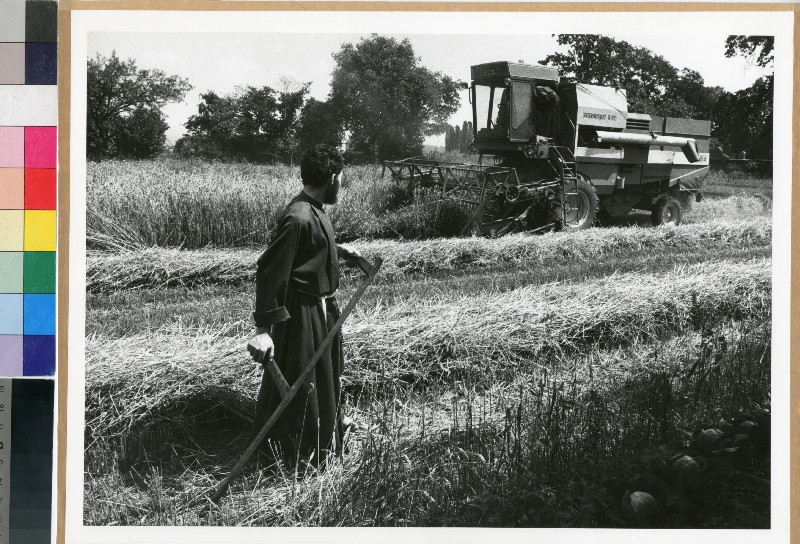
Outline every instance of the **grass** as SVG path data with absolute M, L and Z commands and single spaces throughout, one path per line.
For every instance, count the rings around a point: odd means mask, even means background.
M 641 520 L 628 518 L 619 505 L 626 489 L 645 489 L 657 495 L 662 507 L 647 527 L 766 527 L 769 523 L 768 492 L 765 496 L 759 483 L 770 476 L 763 435 L 748 437 L 747 452 L 727 455 L 701 451 L 695 440 L 684 438 L 697 429 L 736 424 L 745 419 L 756 420 L 760 430 L 769 429 L 764 414 L 769 388 L 769 327 L 721 320 L 712 335 L 688 331 L 671 338 L 611 349 L 592 349 L 577 357 L 555 359 L 552 367 L 521 370 L 512 378 L 481 390 L 462 380 L 446 391 L 415 393 L 397 387 L 384 397 L 361 395 L 350 411 L 375 425 L 370 433 L 352 438 L 349 454 L 320 471 L 302 467 L 299 472 L 266 470 L 262 458 L 253 459 L 218 506 L 208 509 L 190 506 L 191 500 L 208 492 L 244 447 L 248 421 L 231 403 L 182 397 L 143 425 L 132 427 L 122 448 L 106 435 L 86 447 L 85 524 L 152 525 L 349 525 L 620 527 L 640 526 Z M 705 461 L 706 470 L 685 486 L 668 469 L 670 457 L 683 453 Z M 727 346 L 709 349 L 711 337 Z
M 96 249 L 115 249 L 160 246 L 191 248 L 266 245 L 284 207 L 303 188 L 297 170 L 286 166 L 267 166 L 212 163 L 164 159 L 159 161 L 110 161 L 88 164 L 87 183 L 87 246 Z M 434 233 L 455 234 L 463 225 L 465 212 L 448 203 L 439 203 L 435 197 L 415 200 L 375 166 L 351 166 L 345 173 L 340 201 L 329 213 L 338 235 L 343 241 L 361 238 L 430 236 Z
M 688 225 L 678 228 L 670 227 L 658 228 L 620 227 L 589 230 L 571 233 L 552 233 L 541 236 L 521 234 L 492 239 L 439 239 L 403 242 L 386 240 L 355 243 L 356 247 L 370 260 L 379 255 L 385 260 L 379 279 L 381 283 L 394 283 L 408 277 L 443 277 L 467 271 L 472 272 L 508 267 L 528 269 L 544 265 L 595 263 L 599 258 L 608 259 L 670 251 L 691 251 L 701 248 L 704 252 L 722 249 L 768 247 L 771 242 L 771 223 L 756 218 L 751 220 L 721 221 Z M 87 290 L 94 292 L 107 292 L 133 288 L 240 284 L 253 281 L 259 250 L 229 249 L 183 250 L 153 247 L 139 250 L 105 251 L 89 251 L 87 258 Z
M 265 246 L 284 206 L 302 189 L 297 170 L 288 167 L 209 163 L 164 159 L 159 161 L 111 161 L 89 164 L 87 176 L 87 247 L 95 249 L 134 249 L 157 246 L 198 249 L 210 246 L 227 247 Z M 342 241 L 383 238 L 414 239 L 457 235 L 466 222 L 470 212 L 451 202 L 439 202 L 437 195 L 412 195 L 392 181 L 388 174 L 384 177 L 379 166 L 350 166 L 346 171 L 341 200 L 330 212 L 337 233 Z M 765 206 L 770 207 L 771 192 L 738 191 L 735 184 L 723 174 L 711 174 L 714 187 L 728 187 L 727 195 L 744 193 L 736 203 L 701 205 L 687 216 L 686 221 L 702 221 L 721 215 L 738 218 L 765 215 Z M 649 215 L 636 214 L 622 221 L 649 223 Z M 757 186 L 766 188 L 766 181 Z
M 712 198 L 716 198 L 734 196 L 752 196 L 766 200 L 771 200 L 773 192 L 773 179 L 770 177 L 765 177 L 743 172 L 728 172 L 717 170 L 710 173 L 706 181 L 704 193 Z
M 323 471 L 268 469 L 260 456 L 250 462 L 219 506 L 208 510 L 190 505 L 193 499 L 209 492 L 245 448 L 260 373 L 243 353 L 244 338 L 233 323 L 198 330 L 175 323 L 148 332 L 114 338 L 96 333 L 87 338 L 87 384 L 84 522 L 90 525 L 446 525 L 592 527 L 639 526 L 619 506 L 626 489 L 655 487 L 664 492 L 658 518 L 646 521 L 653 527 L 765 527 L 769 521 L 769 502 L 760 482 L 769 479 L 768 457 L 758 436 L 743 454 L 735 454 L 736 470 L 723 455 L 699 452 L 688 437 L 695 430 L 753 418 L 768 429 L 769 392 L 770 266 L 766 259 L 702 263 L 659 273 L 629 273 L 583 282 L 562 282 L 456 298 L 452 294 L 393 305 L 365 305 L 352 317 L 345 335 L 348 365 L 344 382 L 345 410 L 373 427 L 369 434 L 352 437 L 349 454 Z M 676 485 L 665 465 L 678 452 L 705 459 L 707 469 L 690 490 Z
M 769 308 L 771 276 L 768 260 L 737 264 L 722 262 L 681 267 L 667 274 L 621 274 L 569 285 L 556 283 L 537 287 L 524 287 L 497 295 L 471 296 L 413 306 L 396 305 L 365 312 L 347 326 L 349 358 L 358 369 L 358 380 L 365 382 L 388 376 L 412 383 L 421 382 L 427 385 L 438 376 L 463 373 L 474 374 L 473 380 L 492 380 L 496 372 L 557 353 L 577 353 L 589 346 L 613 346 L 651 338 L 686 327 L 694 305 L 718 313 L 720 318 L 739 311 L 746 315 L 763 315 Z
M 467 270 L 437 277 L 425 276 L 399 277 L 397 282 L 379 282 L 379 286 L 366 292 L 358 308 L 378 305 L 418 304 L 428 300 L 444 300 L 465 295 L 486 295 L 502 293 L 521 287 L 556 282 L 580 282 L 616 273 L 667 272 L 677 267 L 712 260 L 738 262 L 749 259 L 770 257 L 771 247 L 744 247 L 738 248 L 708 249 L 700 247 L 689 250 L 680 248 L 644 254 L 638 252 L 592 262 L 575 262 L 551 263 L 533 268 L 515 267 L 475 272 Z M 166 288 L 157 286 L 87 294 L 87 334 L 101 334 L 116 337 L 153 331 L 168 325 L 179 325 L 186 328 L 226 329 L 229 335 L 242 335 L 252 332 L 253 284 L 245 283 L 240 285 L 224 284 L 181 286 Z M 345 276 L 340 290 L 340 301 L 350 300 L 357 278 Z
M 746 190 L 730 198 L 697 202 L 681 227 L 651 228 L 646 214 L 633 214 L 613 227 L 538 236 L 518 235 L 495 239 L 443 239 L 430 236 L 456 219 L 434 204 L 409 205 L 405 194 L 388 192 L 374 169 L 350 170 L 350 197 L 333 212 L 338 229 L 369 257 L 384 256 L 384 270 L 345 325 L 344 411 L 370 427 L 350 437 L 347 454 L 322 467 L 269 465 L 264 456 L 254 456 L 218 506 L 195 503 L 216 485 L 246 447 L 260 374 L 243 349 L 250 332 L 254 265 L 275 216 L 295 190 L 289 170 L 241 165 L 202 165 L 169 161 L 162 163 L 103 163 L 90 172 L 90 249 L 87 259 L 86 392 L 84 523 L 88 525 L 393 526 L 763 528 L 770 524 L 771 202 Z M 650 492 L 659 505 L 654 515 L 643 518 L 625 508 L 626 491 Z M 701 469 L 686 479 L 671 463 L 675 455 L 690 455 Z M 343 276 L 340 300 L 348 300 L 359 277 L 351 271 Z M 702 440 L 704 429 L 717 429 L 722 436 L 711 446 Z M 760 191 L 759 181 L 736 180 Z
M 768 260 L 739 263 L 714 262 L 674 269 L 670 274 L 623 274 L 578 284 L 550 284 L 539 287 L 525 287 L 502 294 L 388 307 L 379 305 L 359 311 L 344 328 L 348 384 L 360 388 L 382 388 L 399 382 L 430 387 L 449 382 L 453 376 L 469 376 L 472 382 L 487 386 L 505 372 L 540 363 L 540 359 L 560 354 L 576 353 L 595 346 L 610 347 L 645 341 L 687 328 L 698 311 L 724 317 L 762 317 L 769 313 L 771 274 Z M 233 398 L 247 398 L 259 375 L 244 353 L 246 338 L 226 335 L 227 330 L 185 330 L 173 325 L 159 331 L 113 339 L 97 335 L 86 338 L 87 392 L 86 423 L 90 436 L 116 436 L 183 398 L 191 398 L 211 388 Z

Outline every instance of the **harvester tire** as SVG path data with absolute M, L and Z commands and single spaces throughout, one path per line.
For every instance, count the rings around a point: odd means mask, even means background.
M 682 204 L 677 198 L 669 196 L 662 196 L 657 199 L 654 205 L 651 216 L 651 221 L 654 226 L 657 226 L 666 224 L 679 225 L 681 222 L 684 210 Z
M 577 184 L 577 202 L 578 208 L 577 212 L 578 216 L 577 221 L 567 221 L 565 225 L 565 230 L 582 230 L 591 227 L 595 222 L 598 206 L 598 197 L 594 188 L 588 180 L 580 175 Z M 570 198 L 576 198 L 574 195 Z

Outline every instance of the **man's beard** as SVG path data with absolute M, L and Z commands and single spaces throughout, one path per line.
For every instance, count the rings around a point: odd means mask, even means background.
M 336 176 L 333 182 L 327 186 L 326 190 L 323 197 L 323 204 L 332 205 L 337 203 L 340 186 L 339 178 L 340 177 Z

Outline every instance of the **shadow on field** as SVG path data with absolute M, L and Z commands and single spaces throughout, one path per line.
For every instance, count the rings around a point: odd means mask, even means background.
M 369 524 L 437 526 L 677 528 L 767 528 L 770 522 L 770 488 L 769 333 L 743 324 L 724 334 L 721 330 L 704 330 L 695 349 L 682 355 L 680 366 L 653 372 L 655 360 L 630 377 L 613 382 L 584 375 L 567 378 L 549 378 L 546 372 L 516 383 L 517 389 L 495 398 L 462 396 L 453 403 L 449 428 L 426 434 L 424 424 L 416 437 L 399 438 L 389 429 L 383 434 L 365 439 L 357 473 L 343 491 L 353 509 L 370 512 Z M 331 524 L 342 521 L 332 513 Z
M 246 468 L 234 511 L 254 525 L 556 527 L 681 528 L 766 528 L 770 521 L 770 326 L 761 319 L 717 321 L 718 314 L 710 310 L 696 314 L 691 326 L 696 336 L 676 354 L 666 343 L 654 342 L 634 360 L 592 359 L 579 366 L 573 357 L 558 361 L 563 370 L 542 368 L 513 380 L 495 392 L 454 384 L 449 408 L 430 398 L 427 430 L 424 397 L 378 391 L 359 401 L 365 420 L 381 422 L 373 432 L 363 433 L 338 469 L 310 476 L 296 485 L 278 477 L 262 479 L 257 460 Z M 92 451 L 86 469 L 100 509 L 112 498 L 114 506 L 94 516 L 140 525 L 148 515 L 154 525 L 186 518 L 193 524 L 206 522 L 186 515 L 187 502 L 215 485 L 246 448 L 254 400 L 221 387 L 207 387 L 147 414 L 147 422 L 128 429 L 116 452 Z M 106 482 L 101 476 L 118 473 L 126 491 L 120 495 L 112 475 Z M 117 457 L 118 467 L 100 467 Z M 239 523 L 242 518 L 233 516 L 226 522 Z M 291 502 L 291 513 L 280 509 Z M 119 513 L 121 503 L 129 512 Z M 432 417 L 440 417 L 434 429 Z
M 131 474 L 143 471 L 152 466 L 157 466 L 165 478 L 180 477 L 190 466 L 203 472 L 230 465 L 245 450 L 250 438 L 251 424 L 255 403 L 253 399 L 222 387 L 210 387 L 151 413 L 145 423 L 134 426 L 121 440 L 119 465 L 122 472 Z

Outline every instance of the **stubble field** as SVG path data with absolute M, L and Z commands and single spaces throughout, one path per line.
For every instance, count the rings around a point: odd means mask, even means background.
M 345 326 L 344 410 L 370 428 L 350 435 L 347 454 L 321 471 L 270 470 L 256 455 L 217 506 L 196 499 L 210 493 L 246 447 L 260 374 L 243 349 L 251 332 L 254 263 L 282 206 L 301 188 L 290 168 L 167 162 L 90 164 L 88 184 L 85 479 L 84 522 L 91 525 L 243 525 L 651 527 L 765 527 L 769 525 L 769 466 L 771 287 L 771 180 L 713 179 L 735 196 L 697 203 L 682 226 L 652 228 L 646 215 L 636 215 L 616 225 L 579 232 L 511 236 L 494 240 L 436 238 L 457 231 L 463 211 L 429 200 L 415 201 L 372 167 L 351 167 L 341 203 L 331 211 L 337 231 L 369 257 L 384 256 L 384 269 Z M 357 271 L 345 272 L 340 300 L 348 300 L 359 280 Z M 637 490 L 653 496 L 656 506 L 637 510 Z

